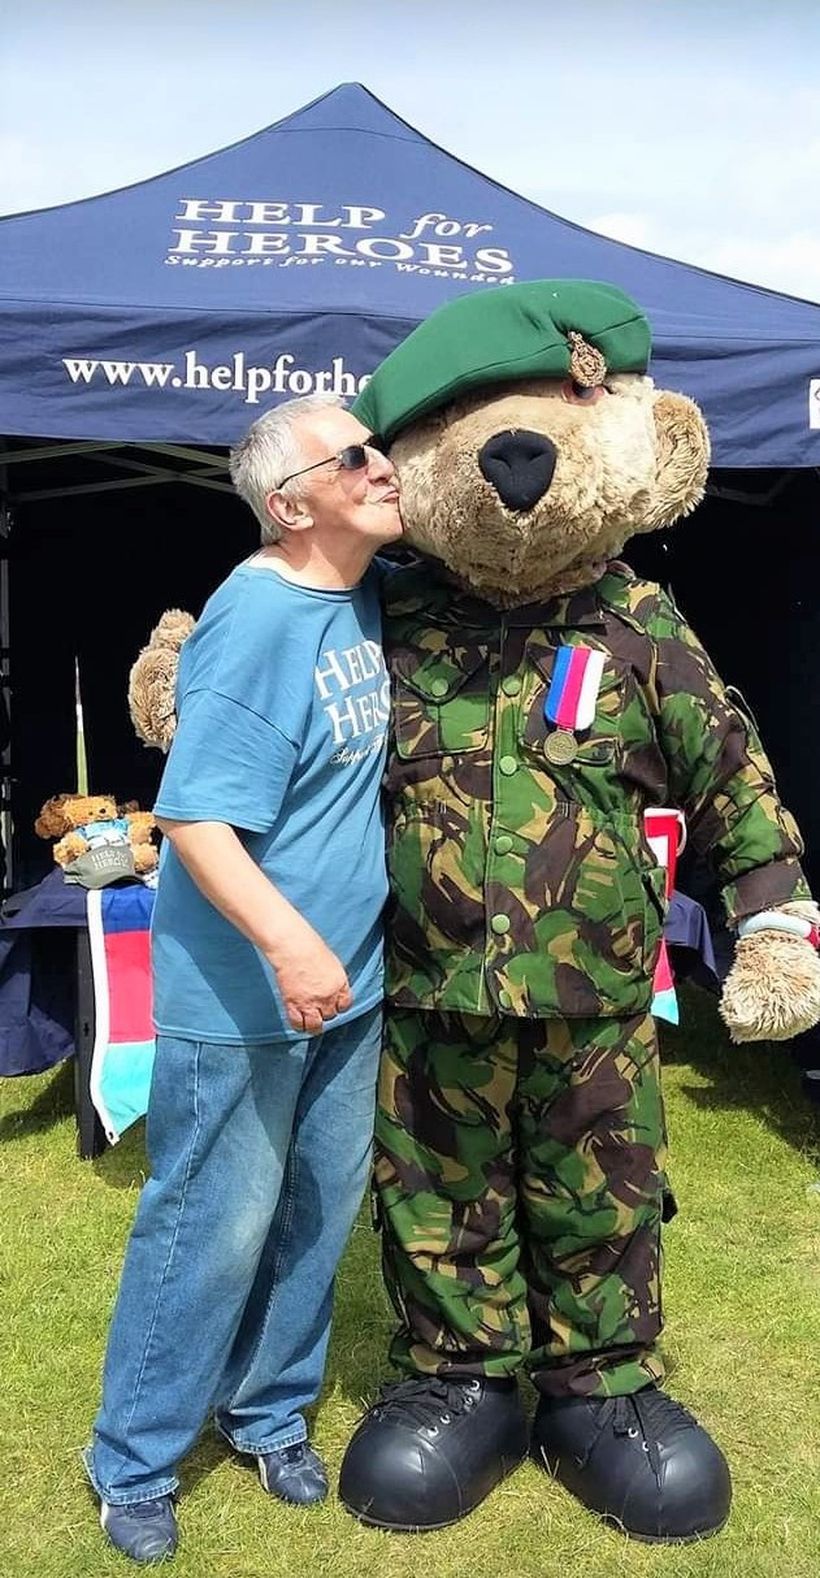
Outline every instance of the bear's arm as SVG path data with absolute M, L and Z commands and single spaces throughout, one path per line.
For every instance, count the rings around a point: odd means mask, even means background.
M 792 900 L 811 897 L 800 863 L 804 845 L 795 820 L 779 799 L 772 770 L 753 721 L 738 697 L 727 689 L 698 639 L 667 595 L 659 590 L 645 627 L 653 643 L 653 671 L 650 681 L 661 747 L 667 760 L 672 801 L 685 811 L 691 845 L 711 864 L 721 885 L 724 905 L 730 922 Z

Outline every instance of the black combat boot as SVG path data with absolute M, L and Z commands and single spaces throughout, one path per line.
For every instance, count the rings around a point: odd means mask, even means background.
M 361 1421 L 347 1449 L 340 1473 L 339 1496 L 346 1508 L 363 1522 L 396 1531 L 414 1532 L 448 1526 L 472 1511 L 527 1453 L 527 1426 L 515 1380 L 478 1377 L 466 1379 L 419 1377 L 384 1386 L 379 1400 Z
M 590 1508 L 640 1541 L 682 1543 L 716 1533 L 727 1520 L 731 1497 L 730 1471 L 720 1449 L 685 1408 L 652 1385 L 630 1396 L 607 1398 L 540 1398 L 532 1433 L 532 1456 Z

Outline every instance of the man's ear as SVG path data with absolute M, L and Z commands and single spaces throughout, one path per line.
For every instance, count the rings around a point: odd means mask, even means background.
M 265 497 L 266 509 L 272 521 L 283 531 L 295 532 L 307 530 L 313 526 L 313 517 L 306 508 L 302 498 L 289 496 L 278 490 L 274 490 Z
M 641 529 L 647 531 L 666 526 L 692 511 L 704 496 L 710 456 L 710 443 L 707 429 L 699 409 L 692 400 L 681 394 L 661 390 L 654 395 L 653 414 L 656 433 L 656 483 L 654 500 Z

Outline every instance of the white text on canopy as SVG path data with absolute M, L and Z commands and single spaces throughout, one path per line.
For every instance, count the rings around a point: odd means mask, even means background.
M 332 206 L 316 203 L 263 200 L 207 199 L 183 197 L 175 218 L 174 241 L 164 261 L 173 265 L 203 267 L 294 266 L 326 263 L 373 268 L 392 263 L 398 271 L 510 284 L 514 278 L 514 264 L 507 249 L 490 244 L 495 227 L 480 220 L 431 211 L 417 216 L 395 235 L 385 210 L 369 205 L 349 204 Z

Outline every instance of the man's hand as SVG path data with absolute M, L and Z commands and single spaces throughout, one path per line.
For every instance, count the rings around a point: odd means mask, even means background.
M 352 997 L 346 973 L 339 960 L 310 926 L 297 928 L 286 944 L 281 944 L 268 956 L 275 972 L 289 1023 L 295 1030 L 311 1035 L 322 1032 L 325 1023 L 351 1007 Z
M 171 840 L 178 856 L 206 898 L 263 953 L 274 969 L 289 1023 L 298 1033 L 313 1035 L 321 1032 L 325 1023 L 351 1007 L 352 996 L 344 967 L 314 929 L 298 912 L 252 860 L 230 825 L 216 822 L 185 822 L 156 818 L 161 831 Z

